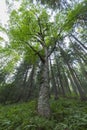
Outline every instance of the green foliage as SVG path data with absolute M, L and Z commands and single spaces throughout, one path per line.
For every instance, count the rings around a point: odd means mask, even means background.
M 51 108 L 52 106 L 53 115 L 54 119 L 56 119 L 59 123 L 56 125 L 55 130 L 61 130 L 59 129 L 63 130 L 67 130 L 65 129 L 72 130 L 84 130 L 82 129 L 86 130 L 87 120 L 87 109 L 86 111 L 87 106 L 87 102 L 85 102 L 81 103 L 80 101 L 76 101 L 72 99 L 71 100 L 69 99 L 65 100 L 67 99 L 60 99 L 58 103 L 58 101 L 54 102 L 53 101 Z
M 7 57 L 8 60 L 6 65 L 5 70 L 10 71 L 8 72 L 13 71 L 13 69 L 15 65 L 20 59 L 21 58 L 25 58 L 28 62 L 35 63 L 36 63 L 36 59 L 37 61 L 39 56 L 39 58 L 43 57 L 44 59 L 44 49 L 43 45 L 48 47 L 48 51 L 49 50 L 55 46 L 56 42 L 61 40 L 63 34 L 62 34 L 63 32 L 65 36 L 65 32 L 72 28 L 74 24 L 78 19 L 78 18 L 83 16 L 86 11 L 86 4 L 84 5 L 85 2 L 78 4 L 74 9 L 67 12 L 67 16 L 65 12 L 66 11 L 57 12 L 59 13 L 54 15 L 56 16 L 52 16 L 52 14 L 44 7 L 40 5 L 36 6 L 31 4 L 27 1 L 22 1 L 20 5 L 19 9 L 14 10 L 14 9 L 11 11 L 9 16 L 10 16 L 8 23 L 8 29 L 3 28 L 5 27 L 0 26 L 0 31 L 4 31 L 7 35 L 9 39 L 9 46 L 5 46 L 5 48 L 0 47 L 0 54 L 4 55 L 3 56 L 3 57 Z M 3 39 L 1 36 L 0 38 L 1 42 Z M 81 11 L 81 15 L 80 13 Z
M 12 84 L 8 84 L 2 83 L 4 84 L 0 85 L 0 103 L 4 104 L 8 104 L 9 103 L 14 102 L 15 99 L 17 95 L 17 91 L 16 94 L 16 96 L 15 93 L 15 86 Z M 14 94 L 15 96 L 14 98 Z
M 16 66 L 16 65 L 18 61 L 19 59 L 20 61 L 20 56 L 18 52 L 14 51 L 14 49 L 13 49 L 9 46 L 8 45 L 5 47 L 0 46 L 0 56 L 2 57 L 0 57 L 2 60 L 1 59 L 0 63 L 4 69 L 2 70 L 8 72 L 9 72 L 9 73 L 13 71 L 15 66 Z M 0 67 L 0 69 L 1 69 L 1 68 Z
M 52 113 L 50 119 L 46 119 L 37 115 L 36 106 L 37 108 L 37 102 L 35 101 L 31 101 L 26 103 L 3 106 L 0 106 L 0 129 L 3 130 L 38 130 L 87 130 L 86 128 L 87 124 L 87 102 L 82 102 L 78 100 L 77 101 L 73 99 L 59 99 L 58 101 L 54 101 L 52 98 L 50 102 L 51 103 Z
M 74 9 L 68 11 L 68 15 L 67 15 L 65 24 L 64 25 L 64 29 L 67 30 L 71 30 L 74 24 L 80 21 L 77 20 L 82 19 L 82 16 L 84 18 L 86 14 L 87 10 L 87 0 L 84 0 L 84 1 L 80 3 L 75 5 Z
M 3 37 L 0 36 L 0 42 L 5 40 L 3 38 Z

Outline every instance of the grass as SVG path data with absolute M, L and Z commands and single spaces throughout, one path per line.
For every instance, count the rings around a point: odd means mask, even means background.
M 68 99 L 60 99 L 57 101 L 51 99 L 50 103 L 51 105 L 51 111 L 52 109 L 51 117 L 50 119 L 46 119 L 42 117 L 38 116 L 36 109 L 37 107 L 37 103 L 36 101 L 32 101 L 25 103 L 16 104 L 10 105 L 0 105 L 0 130 L 87 130 L 87 102 L 82 102 L 78 100 Z

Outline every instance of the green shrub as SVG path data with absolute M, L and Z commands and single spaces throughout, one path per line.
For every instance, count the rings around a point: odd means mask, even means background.
M 67 99 L 60 99 L 57 101 L 56 101 L 52 99 L 50 102 L 51 106 L 52 114 L 51 113 L 51 118 L 49 119 L 44 118 L 37 115 L 37 109 L 36 111 L 37 103 L 36 101 L 32 101 L 25 103 L 16 104 L 10 105 L 0 106 L 0 130 L 87 130 L 87 102 L 83 102 Z

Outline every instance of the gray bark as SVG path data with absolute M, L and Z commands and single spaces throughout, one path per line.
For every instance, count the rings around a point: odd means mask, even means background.
M 48 62 L 47 51 L 45 48 L 45 59 L 44 57 L 45 61 L 44 60 L 43 65 L 42 70 L 43 68 L 41 78 L 40 89 L 38 101 L 38 114 L 42 116 L 47 117 L 47 118 L 50 117 L 50 112 L 49 97 L 49 92 L 48 77 Z

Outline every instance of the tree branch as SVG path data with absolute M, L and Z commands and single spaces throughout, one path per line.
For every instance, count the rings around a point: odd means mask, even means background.
M 33 53 L 34 51 L 37 56 L 38 54 L 38 56 L 43 63 L 45 62 L 45 60 L 43 56 L 39 53 L 40 52 L 35 49 L 33 48 L 35 47 L 31 47 L 33 46 L 28 43 L 29 42 L 24 41 L 33 51 Z
M 70 35 L 80 44 L 81 44 L 82 47 L 87 50 L 87 47 L 80 41 L 72 34 Z
M 54 45 L 50 51 L 48 55 L 49 58 L 51 54 L 52 54 L 56 47 L 57 41 L 58 43 L 58 38 L 56 39 L 54 39 Z M 61 36 L 60 35 L 60 33 L 59 33 L 57 37 Z

